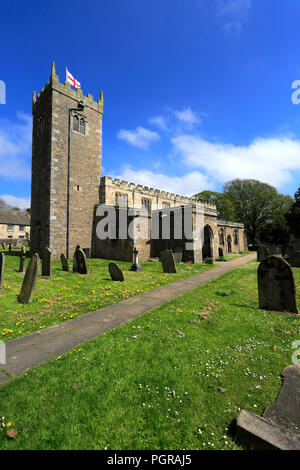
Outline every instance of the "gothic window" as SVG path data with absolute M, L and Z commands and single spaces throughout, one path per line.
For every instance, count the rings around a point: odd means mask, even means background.
M 82 117 L 80 120 L 80 124 L 79 131 L 81 134 L 85 135 L 85 121 Z
M 234 233 L 234 244 L 237 245 L 238 245 L 238 232 L 235 228 Z
M 77 115 L 76 114 L 73 118 L 73 130 L 79 132 L 79 119 Z
M 219 245 L 224 246 L 225 242 L 224 244 L 224 231 L 225 230 L 221 229 L 219 231 Z
M 170 208 L 170 203 L 166 202 L 163 202 L 162 204 L 162 208 Z
M 122 207 L 127 207 L 128 205 L 128 198 L 127 194 L 117 193 L 116 191 L 115 196 L 115 205 Z
M 151 199 L 146 198 L 142 198 L 141 203 L 141 207 L 146 210 L 151 211 L 151 201 L 152 203 Z

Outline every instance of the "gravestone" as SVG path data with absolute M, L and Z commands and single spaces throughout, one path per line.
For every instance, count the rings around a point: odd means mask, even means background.
M 0 253 L 0 289 L 4 288 L 3 287 L 4 272 L 5 262 L 5 255 L 4 253 Z
M 27 304 L 31 302 L 33 295 L 38 275 L 39 271 L 40 259 L 37 253 L 33 255 L 29 263 L 24 277 L 22 287 L 18 299 L 19 303 Z
M 83 251 L 80 248 L 75 251 L 75 256 L 77 268 L 77 272 L 80 274 L 87 274 L 88 272 L 86 257 Z
M 266 246 L 264 245 L 259 245 L 257 249 L 257 260 L 258 262 L 262 261 L 269 256 L 268 250 Z
M 163 250 L 160 255 L 162 266 L 164 273 L 177 273 L 177 271 L 174 256 L 171 250 Z
M 287 258 L 289 258 L 293 255 L 295 250 L 294 249 L 293 245 L 289 244 L 287 248 Z
M 17 272 L 22 273 L 24 272 L 25 261 L 26 259 L 26 250 L 24 245 L 22 245 L 20 253 L 20 258 L 19 271 Z
M 68 273 L 69 269 L 69 265 L 65 255 L 62 253 L 60 256 L 61 263 L 63 271 L 67 271 Z
M 258 275 L 258 284 L 259 308 L 265 310 L 277 311 L 294 313 L 298 314 L 296 299 L 296 292 L 293 272 L 290 265 L 282 259 L 276 256 L 272 255 L 263 260 L 259 265 L 257 273 Z
M 5 246 L 3 242 L 1 243 L 3 250 L 5 250 Z
M 13 251 L 12 250 L 12 246 L 10 242 L 9 244 L 9 252 Z
M 144 269 L 139 265 L 138 258 L 138 251 L 135 246 L 133 250 L 133 263 L 130 269 L 132 271 L 136 271 Z
M 292 253 L 293 254 L 289 256 L 287 260 L 289 264 L 293 267 L 295 267 L 299 268 L 300 266 L 300 251 L 296 251 Z
M 224 257 L 224 255 L 223 248 L 219 247 L 218 251 L 219 253 L 219 257 Z
M 42 263 L 42 276 L 45 277 L 51 277 L 52 273 L 52 259 L 51 261 L 52 252 L 47 246 L 44 250 L 43 254 Z
M 182 247 L 176 247 L 174 251 L 174 258 L 176 263 L 181 263 L 182 261 L 183 252 Z
M 76 257 L 75 255 L 76 251 L 80 249 L 80 245 L 77 245 L 75 249 L 75 251 L 73 257 L 73 272 L 77 272 L 78 270 L 77 264 Z
M 124 276 L 123 272 L 116 263 L 110 263 L 108 267 L 109 272 L 112 280 L 114 281 L 118 281 L 123 282 L 124 280 Z

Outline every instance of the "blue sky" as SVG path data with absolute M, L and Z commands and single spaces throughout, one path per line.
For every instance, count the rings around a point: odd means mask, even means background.
M 49 77 L 51 61 L 55 60 L 57 73 L 61 81 L 65 81 L 65 66 L 81 82 L 84 94 L 91 93 L 97 98 L 102 88 L 104 95 L 103 136 L 103 174 L 186 195 L 206 189 L 221 190 L 224 182 L 238 177 L 259 179 L 277 187 L 280 192 L 292 195 L 300 185 L 300 106 L 292 103 L 292 83 L 300 78 L 299 40 L 300 36 L 300 2 L 296 0 L 154 0 L 79 0 L 45 2 L 35 1 L 1 0 L 0 63 L 0 79 L 6 83 L 6 104 L 0 104 L 0 196 L 10 203 L 27 208 L 30 197 L 31 131 L 31 101 L 33 89 L 39 92 Z

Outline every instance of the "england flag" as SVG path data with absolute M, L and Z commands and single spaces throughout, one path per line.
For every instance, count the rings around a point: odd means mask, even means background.
M 70 84 L 76 88 L 81 88 L 81 86 L 80 82 L 76 80 L 68 70 L 66 67 L 66 81 L 70 83 Z

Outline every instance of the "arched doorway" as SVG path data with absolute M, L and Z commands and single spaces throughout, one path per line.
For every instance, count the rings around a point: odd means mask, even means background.
M 231 253 L 232 251 L 232 240 L 230 235 L 228 235 L 227 240 L 227 249 L 228 253 Z
M 203 261 L 207 258 L 213 258 L 213 252 L 212 245 L 213 233 L 211 228 L 209 225 L 205 225 L 204 230 L 204 240 L 202 250 L 202 257 Z

